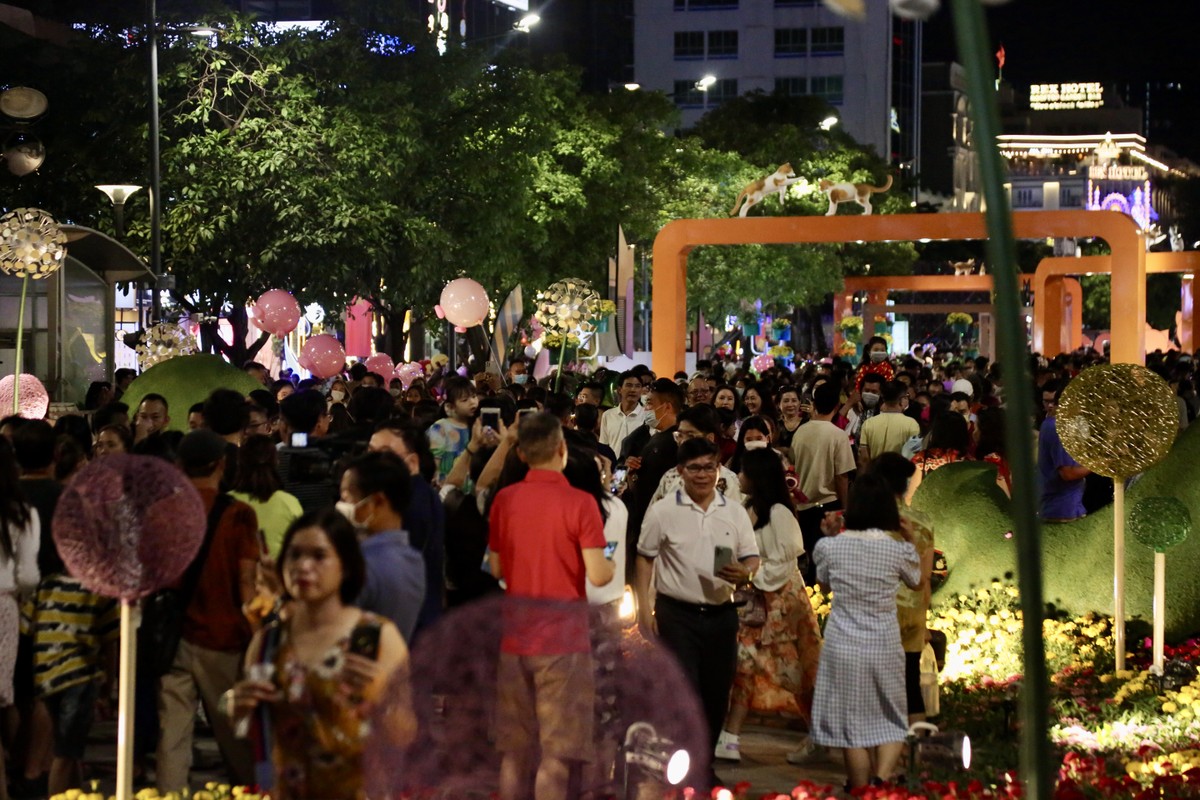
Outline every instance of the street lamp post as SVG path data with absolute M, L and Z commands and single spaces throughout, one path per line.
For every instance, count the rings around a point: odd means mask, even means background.
M 97 185 L 96 188 L 105 194 L 113 204 L 117 237 L 121 239 L 124 235 L 124 206 L 127 199 L 143 187 L 137 185 Z
M 156 0 L 147 0 L 148 14 L 149 78 L 150 112 L 149 129 L 150 159 L 150 185 L 149 190 L 151 245 L 150 267 L 156 282 L 152 296 L 152 317 L 156 321 L 161 317 L 161 301 L 157 283 L 162 279 L 161 205 L 161 174 L 159 114 L 158 67 L 158 42 Z

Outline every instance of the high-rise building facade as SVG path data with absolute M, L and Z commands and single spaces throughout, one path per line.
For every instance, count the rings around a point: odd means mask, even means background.
M 681 109 L 684 128 L 692 126 L 705 112 L 729 99 L 754 90 L 821 97 L 836 109 L 844 131 L 903 169 L 917 170 L 919 160 L 922 32 L 921 24 L 894 18 L 885 3 L 867 3 L 867 18 L 860 22 L 850 21 L 825 8 L 819 0 L 634 0 L 634 78 L 643 88 L 667 92 Z

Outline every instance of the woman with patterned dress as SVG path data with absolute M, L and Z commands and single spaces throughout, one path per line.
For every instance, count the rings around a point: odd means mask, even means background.
M 405 686 L 389 688 L 389 705 L 400 712 L 388 714 L 389 730 L 368 731 L 367 720 L 392 676 L 407 669 L 408 651 L 394 624 L 354 607 L 365 580 L 365 568 L 354 529 L 340 512 L 329 509 L 300 516 L 285 533 L 277 568 L 289 601 L 284 619 L 258 632 L 246 654 L 246 678 L 232 688 L 228 706 L 235 723 L 245 725 L 254 712 L 274 769 L 273 800 L 361 800 L 364 796 L 362 769 L 363 743 L 367 735 L 391 737 L 402 743 L 415 732 Z
M 908 730 L 905 685 L 905 660 L 897 617 L 896 592 L 901 581 L 912 589 L 921 585 L 920 563 L 909 526 L 902 523 L 892 490 L 882 478 L 870 474 L 860 477 L 852 487 L 844 520 L 847 529 L 819 540 L 814 550 L 817 580 L 832 591 L 834 599 L 826 625 L 815 690 L 812 719 L 812 738 L 818 745 L 843 748 L 849 789 L 892 778 Z M 905 541 L 895 541 L 888 531 L 899 531 Z
M 726 723 L 717 743 L 716 758 L 740 761 L 739 735 L 748 712 L 793 714 L 809 724 L 821 642 L 820 629 L 796 561 L 804 552 L 803 539 L 786 482 L 782 460 L 770 448 L 747 451 L 742 457 L 741 488 L 748 496 L 746 504 L 753 523 L 762 564 L 752 579 L 765 604 L 765 621 L 758 625 L 743 623 L 739 626 L 737 666 Z

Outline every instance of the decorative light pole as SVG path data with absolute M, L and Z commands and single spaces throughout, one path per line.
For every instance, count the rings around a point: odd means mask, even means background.
M 136 185 L 97 185 L 96 188 L 105 194 L 110 200 L 114 206 L 115 226 L 118 238 L 124 237 L 124 206 L 127 199 L 143 187 Z

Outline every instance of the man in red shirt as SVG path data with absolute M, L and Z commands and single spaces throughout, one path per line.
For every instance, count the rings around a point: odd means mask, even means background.
M 565 799 L 571 763 L 591 761 L 594 688 L 584 579 L 600 587 L 612 581 L 615 566 L 605 556 L 603 522 L 594 496 L 570 486 L 562 473 L 568 455 L 560 421 L 549 413 L 539 413 L 522 419 L 518 432 L 518 453 L 530 469 L 525 479 L 498 492 L 491 509 L 488 559 L 494 576 L 504 579 L 508 595 L 498 675 L 497 739 L 503 752 L 499 790 L 503 800 L 528 796 L 527 783 L 534 756 L 540 746 L 533 796 L 538 800 Z
M 230 776 L 236 783 L 245 784 L 253 781 L 253 758 L 247 741 L 236 738 L 229 718 L 218 710 L 218 700 L 239 678 L 242 658 L 253 634 L 241 607 L 255 596 L 254 574 L 259 554 L 257 517 L 251 506 L 234 500 L 225 509 L 214 531 L 185 611 L 180 644 L 171 669 L 161 677 L 159 688 L 159 714 L 161 729 L 157 758 L 157 786 L 163 792 L 178 792 L 187 787 L 192 758 L 192 737 L 198 701 L 202 702 Z M 183 438 L 177 450 L 177 464 L 192 481 L 210 513 L 215 504 L 225 464 L 225 440 L 211 431 L 199 428 Z

